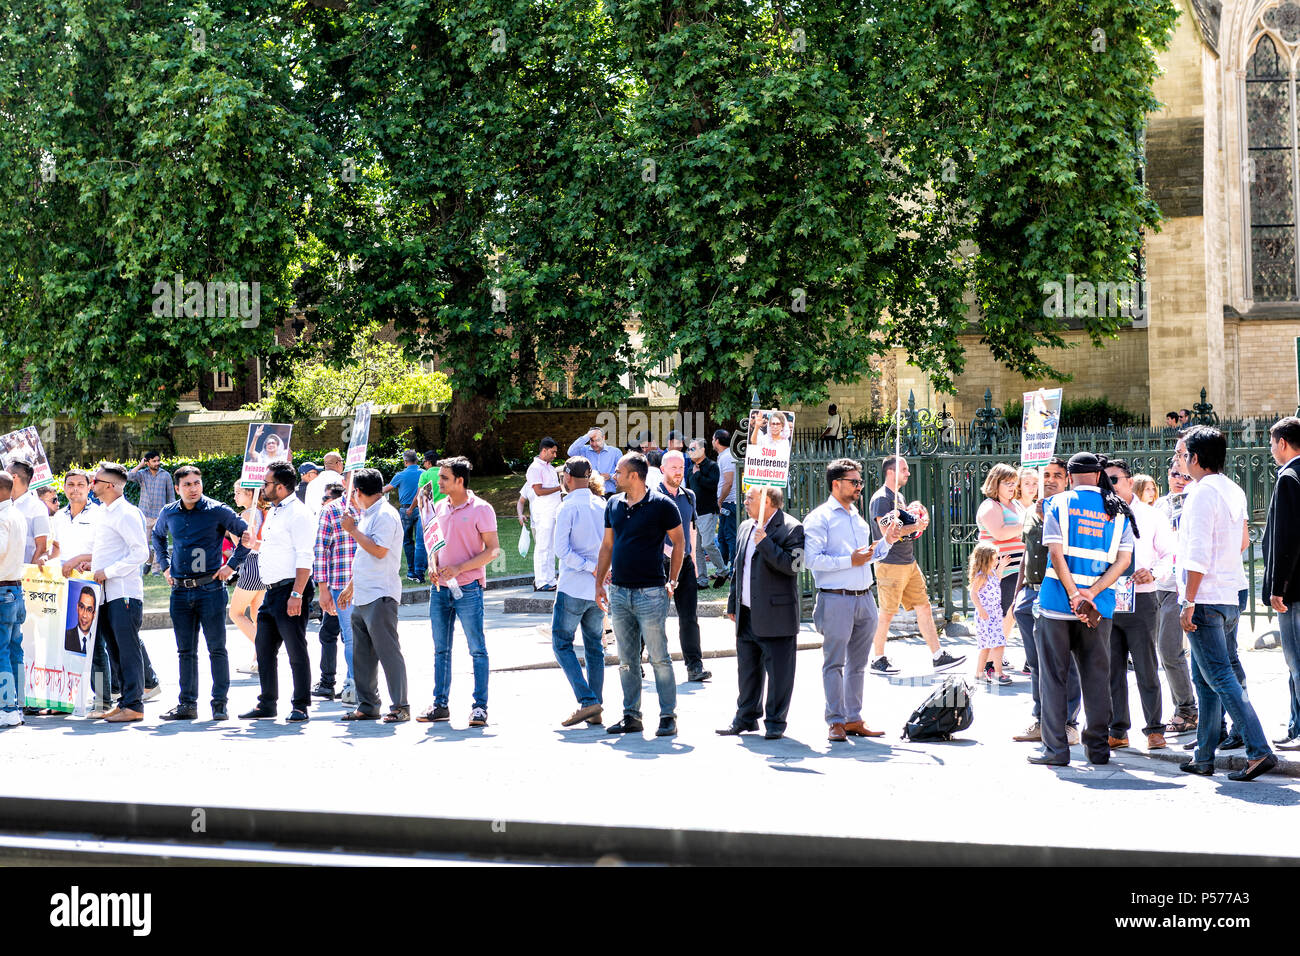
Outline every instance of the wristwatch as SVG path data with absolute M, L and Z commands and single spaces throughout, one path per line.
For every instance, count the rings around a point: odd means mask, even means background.
M 303 596 L 301 592 L 295 591 L 291 591 L 291 599 L 301 599 Z
M 1193 609 L 1196 602 L 1184 600 L 1185 601 L 1180 601 L 1180 607 L 1182 610 Z

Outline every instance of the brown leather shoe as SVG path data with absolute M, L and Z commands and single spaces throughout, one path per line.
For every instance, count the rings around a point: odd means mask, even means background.
M 567 727 L 589 720 L 594 717 L 598 719 L 603 711 L 602 705 L 596 704 L 583 707 L 577 710 L 562 722 L 562 726 Z
M 120 712 L 120 707 L 114 706 L 107 710 L 92 712 L 89 716 L 93 719 L 108 719 L 114 716 Z
M 114 723 L 133 722 L 143 720 L 144 714 L 139 711 L 118 708 L 104 719 L 108 722 Z
M 1020 734 L 1014 735 L 1012 739 L 1019 742 L 1036 742 L 1042 740 L 1041 733 L 1041 726 L 1039 721 L 1035 720 L 1031 724 L 1025 731 Z
M 1129 746 L 1129 741 L 1127 737 L 1119 738 L 1112 736 L 1108 736 L 1108 748 L 1115 749 L 1125 748 Z
M 1167 748 L 1167 742 L 1162 733 L 1150 733 L 1147 736 L 1149 750 L 1163 749 Z
M 866 727 L 862 720 L 846 722 L 843 726 L 844 731 L 847 735 L 863 737 L 875 737 L 884 736 L 884 732 L 871 730 Z
M 845 724 L 841 723 L 835 723 L 830 725 L 828 736 L 829 740 L 835 742 L 843 742 L 847 741 L 847 737 Z

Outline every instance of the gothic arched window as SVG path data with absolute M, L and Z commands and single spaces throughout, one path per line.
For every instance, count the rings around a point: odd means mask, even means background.
M 1257 301 L 1294 301 L 1297 297 L 1297 268 L 1296 203 L 1297 155 L 1295 111 L 1295 74 L 1285 48 L 1280 50 L 1273 37 L 1266 33 L 1259 37 L 1247 65 L 1246 92 L 1249 176 L 1250 243 L 1253 299 Z M 1265 13 L 1264 24 L 1279 29 L 1284 40 L 1300 39 L 1300 20 L 1293 20 L 1293 15 L 1300 14 L 1300 6 L 1290 2 Z

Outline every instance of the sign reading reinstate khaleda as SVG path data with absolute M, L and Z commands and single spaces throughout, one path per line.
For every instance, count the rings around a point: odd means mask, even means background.
M 777 410 L 752 412 L 748 425 L 748 439 L 745 458 L 742 493 L 754 486 L 773 486 L 785 488 L 788 480 L 794 419 L 793 413 Z

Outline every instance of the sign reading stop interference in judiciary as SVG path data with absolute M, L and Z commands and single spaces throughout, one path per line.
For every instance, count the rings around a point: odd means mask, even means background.
M 786 488 L 788 481 L 794 418 L 794 413 L 774 409 L 769 411 L 752 411 L 749 421 L 742 492 L 754 486 L 773 486 Z
M 1021 444 L 1021 464 L 1025 467 L 1043 467 L 1053 458 L 1058 432 L 1063 389 L 1056 388 L 1023 393 L 1023 410 Z

